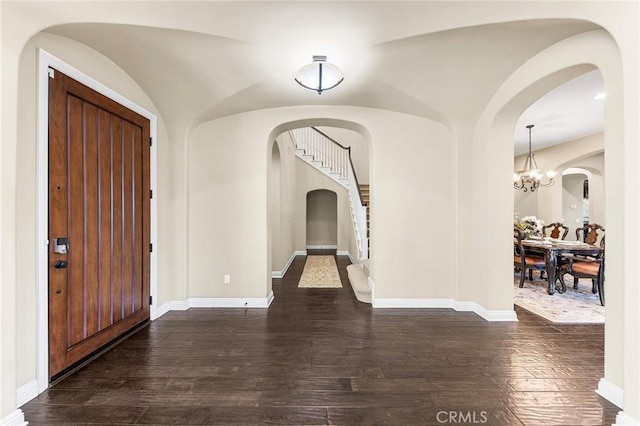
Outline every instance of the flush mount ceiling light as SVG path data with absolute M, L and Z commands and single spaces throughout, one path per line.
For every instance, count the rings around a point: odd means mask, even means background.
M 524 163 L 523 170 L 515 172 L 513 176 L 514 182 L 514 189 L 522 190 L 525 192 L 533 192 L 540 187 L 544 187 L 552 185 L 554 182 L 554 177 L 556 176 L 556 172 L 551 170 L 545 172 L 541 172 L 538 167 L 531 149 L 531 129 L 535 126 L 532 124 L 526 126 L 529 132 L 529 151 Z
M 313 62 L 300 69 L 294 80 L 303 87 L 307 89 L 315 91 L 320 95 L 323 91 L 332 89 L 339 85 L 344 79 L 341 74 L 340 70 L 336 65 L 326 62 L 327 56 L 313 56 Z

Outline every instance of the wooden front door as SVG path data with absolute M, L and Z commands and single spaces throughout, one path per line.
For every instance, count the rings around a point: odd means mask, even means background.
M 150 125 L 149 120 L 54 69 L 49 82 L 49 377 L 54 376 L 150 317 Z

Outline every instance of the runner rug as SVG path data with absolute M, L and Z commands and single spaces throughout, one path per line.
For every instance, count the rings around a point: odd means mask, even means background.
M 298 287 L 309 288 L 341 288 L 342 286 L 334 257 L 331 255 L 311 255 L 307 257 L 303 272 L 299 282 Z
M 565 280 L 567 289 L 564 295 L 556 292 L 553 296 L 547 295 L 547 280 L 536 280 L 532 281 L 526 280 L 523 288 L 519 288 L 519 275 L 514 276 L 514 303 L 519 306 L 552 322 L 561 323 L 587 324 L 604 323 L 605 309 L 600 303 L 599 296 L 591 292 L 591 280 L 579 279 L 579 289 L 574 291 L 572 277 L 567 276 Z

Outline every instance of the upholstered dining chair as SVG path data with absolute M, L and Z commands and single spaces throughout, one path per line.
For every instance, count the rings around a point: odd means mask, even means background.
M 544 256 L 536 256 L 530 253 L 526 253 L 523 246 L 522 241 L 524 237 L 520 229 L 514 228 L 514 268 L 519 269 L 520 273 L 520 281 L 519 286 L 521 289 L 524 285 L 526 271 L 529 270 L 529 280 L 532 280 L 532 270 L 544 271 L 546 268 Z
M 576 240 L 584 242 L 591 245 L 595 245 L 599 242 L 600 246 L 604 248 L 604 242 L 605 228 L 598 224 L 594 223 L 589 223 L 576 229 Z
M 578 278 L 587 278 L 592 280 L 592 294 L 599 294 L 600 303 L 603 307 L 605 305 L 604 288 L 605 257 L 604 252 L 599 256 L 590 258 L 589 257 L 567 256 L 563 256 L 563 262 L 559 265 L 560 271 L 558 275 L 563 293 L 566 289 L 563 277 L 566 273 L 574 276 L 574 289 L 577 289 L 577 284 Z
M 547 230 L 550 230 L 550 237 L 556 239 L 560 239 L 564 240 L 569 232 L 569 228 L 560 222 L 556 222 L 548 225 L 543 226 L 542 229 L 543 236 L 547 237 Z
M 592 294 L 599 294 L 601 304 L 604 306 L 604 250 L 597 256 L 583 256 L 579 255 L 569 256 L 563 255 L 559 257 L 558 264 L 559 271 L 558 275 L 563 292 L 566 288 L 563 278 L 565 274 L 569 274 L 574 277 L 573 284 L 573 289 L 577 291 L 578 287 L 579 278 L 587 278 L 592 280 Z M 590 223 L 580 228 L 576 229 L 576 239 L 592 245 L 598 244 L 601 248 L 605 249 L 605 228 L 598 224 Z
M 556 239 L 564 240 L 568 234 L 570 228 L 559 222 L 555 222 L 549 224 L 542 227 L 542 232 L 544 237 L 546 237 L 548 230 L 550 234 L 549 237 Z M 545 279 L 544 270 L 540 272 L 540 279 Z

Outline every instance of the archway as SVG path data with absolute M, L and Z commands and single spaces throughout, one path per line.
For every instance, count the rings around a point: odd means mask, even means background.
M 312 249 L 337 249 L 338 237 L 338 221 L 337 194 L 332 191 L 320 189 L 308 192 L 306 202 L 306 244 L 307 250 Z
M 370 131 L 358 122 L 336 118 L 316 117 L 314 118 L 304 118 L 282 123 L 273 128 L 268 137 L 269 160 L 267 169 L 268 171 L 269 189 L 275 185 L 271 182 L 274 178 L 272 145 L 279 144 L 281 171 L 281 212 L 284 216 L 289 215 L 288 219 L 282 221 L 280 231 L 286 233 L 289 228 L 291 243 L 285 249 L 292 256 L 287 263 L 279 270 L 280 263 L 269 260 L 270 264 L 273 264 L 272 277 L 278 278 L 284 275 L 294 256 L 306 253 L 307 224 L 306 219 L 306 192 L 318 189 L 331 189 L 325 185 L 303 179 L 306 183 L 301 186 L 298 181 L 300 177 L 296 171 L 296 144 L 289 131 L 300 128 L 317 127 L 334 130 L 340 135 L 350 134 L 351 139 L 357 139 L 358 147 L 361 153 L 357 160 L 367 164 L 359 164 L 367 174 L 366 181 L 371 184 L 371 179 L 368 172 L 372 161 L 372 149 Z M 349 254 L 353 263 L 359 261 L 357 240 L 354 229 L 347 220 L 337 221 L 341 223 L 338 233 L 337 241 L 333 241 L 330 246 L 340 245 L 342 254 Z M 338 200 L 338 217 L 345 214 L 350 214 L 349 203 L 349 197 L 345 198 L 341 195 Z M 272 245 L 277 244 L 278 238 L 273 235 L 274 229 L 269 225 L 268 230 L 269 257 L 276 253 Z M 270 207 L 268 221 L 272 224 L 274 212 Z M 270 189 L 268 202 L 271 207 L 273 202 Z M 290 193 L 289 201 L 284 200 L 285 193 Z M 309 243 L 311 246 L 326 245 L 326 242 L 322 244 Z M 301 197 L 301 203 L 298 207 L 296 199 Z M 299 195 L 295 195 L 296 191 L 306 191 Z M 297 213 L 302 211 L 302 216 L 296 218 Z
M 605 209 L 609 225 L 607 229 L 607 263 L 606 274 L 608 282 L 625 282 L 624 261 L 625 257 L 624 240 L 625 207 L 623 192 L 625 176 L 624 146 L 623 91 L 618 47 L 605 30 L 596 30 L 566 39 L 548 48 L 530 60 L 511 76 L 493 98 L 474 132 L 474 152 L 478 151 L 482 159 L 487 158 L 486 177 L 477 176 L 481 181 L 493 183 L 485 195 L 476 199 L 478 212 L 507 200 L 513 205 L 513 191 L 510 178 L 513 168 L 513 131 L 517 119 L 528 105 L 552 88 L 596 67 L 602 72 L 608 97 L 605 101 L 605 149 L 607 153 L 607 179 L 605 185 L 607 196 Z M 621 393 L 610 391 L 622 388 L 624 383 L 624 313 L 623 286 L 608 287 L 605 332 L 605 377 L 600 381 L 598 392 L 618 405 L 622 405 Z M 478 256 L 478 264 L 502 264 L 487 284 L 489 296 L 510 293 L 512 302 L 510 255 L 512 243 L 509 231 L 513 212 L 510 208 L 482 217 L 489 223 L 486 232 L 478 238 L 486 237 L 486 241 L 478 241 L 476 249 L 489 244 L 494 249 Z M 488 159 L 486 152 L 496 154 Z
M 562 171 L 561 184 L 562 182 L 562 208 L 563 214 L 562 216 L 564 224 L 571 227 L 578 227 L 582 226 L 590 221 L 590 193 L 589 189 L 593 174 L 587 170 L 576 168 L 568 168 Z

